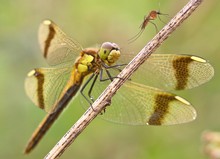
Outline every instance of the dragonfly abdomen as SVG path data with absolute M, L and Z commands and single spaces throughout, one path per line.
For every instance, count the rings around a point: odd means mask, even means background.
M 79 84 L 75 85 L 74 85 L 69 88 L 57 104 L 55 112 L 51 114 L 47 114 L 47 115 L 44 119 L 39 125 L 38 127 L 33 134 L 33 135 L 29 142 L 28 143 L 27 148 L 26 146 L 25 152 L 26 154 L 30 152 L 39 142 L 40 140 L 49 129 L 53 123 L 64 109 L 70 101 L 72 98 L 78 91 L 81 85 L 77 85 Z

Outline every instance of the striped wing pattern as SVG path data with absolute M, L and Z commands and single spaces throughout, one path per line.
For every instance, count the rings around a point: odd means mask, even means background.
M 118 92 L 117 96 L 113 97 L 112 105 L 108 109 L 107 107 L 106 113 L 102 116 L 106 119 L 119 123 L 123 124 L 140 125 L 170 125 L 184 123 L 194 120 L 196 117 L 196 112 L 192 105 L 184 99 L 180 97 L 170 93 L 168 93 L 158 89 L 133 82 L 127 82 Z M 132 93 L 132 98 L 130 98 L 130 95 L 126 92 Z
M 25 84 L 25 88 L 26 92 L 29 97 L 34 103 L 36 105 L 42 109 L 44 109 L 46 112 L 51 113 L 55 111 L 53 108 L 65 93 L 65 91 L 69 88 L 68 81 L 70 80 L 71 76 L 71 71 L 72 71 L 70 67 L 66 67 L 68 68 L 41 68 L 35 69 L 29 72 L 28 76 L 26 77 Z
M 52 68 L 38 68 L 30 71 L 25 81 L 25 87 L 27 94 L 34 103 L 39 107 L 49 113 L 52 113 L 57 110 L 54 107 L 59 101 L 63 96 L 70 86 L 69 83 L 73 84 L 73 78 L 72 73 L 74 69 L 74 62 L 80 54 L 82 50 L 81 45 L 77 42 L 69 38 L 54 22 L 49 20 L 44 20 L 40 25 L 38 34 L 39 36 L 39 40 L 41 51 L 42 49 L 43 56 L 51 67 Z
M 214 74 L 214 70 L 212 66 L 204 59 L 196 56 L 188 55 L 166 54 L 152 54 L 138 70 L 133 74 L 131 78 L 136 82 L 155 87 L 160 88 L 166 90 L 181 90 L 190 89 L 198 86 L 208 81 L 212 78 Z
M 132 75 L 131 81 L 127 81 L 112 99 L 111 106 L 107 107 L 106 112 L 101 117 L 107 120 L 118 123 L 132 125 L 170 125 L 184 123 L 194 120 L 196 117 L 196 111 L 190 103 L 184 99 L 174 94 L 164 91 L 165 90 L 180 90 L 189 89 L 200 85 L 210 80 L 214 74 L 214 68 L 206 61 L 199 57 L 188 55 L 159 54 L 154 54 L 140 67 L 143 67 Z M 97 81 L 92 94 L 96 99 L 109 83 Z M 161 89 L 146 86 L 150 84 Z M 111 74 L 118 74 L 114 70 Z M 86 105 L 85 101 L 82 105 Z
M 57 65 L 61 64 L 65 65 L 70 64 L 68 65 L 73 65 L 80 52 L 82 51 L 82 47 L 81 46 L 78 42 L 74 40 L 69 38 L 55 23 L 49 20 L 44 20 L 41 24 L 39 28 L 39 40 L 41 51 L 42 49 L 43 57 L 45 58 L 49 65 Z

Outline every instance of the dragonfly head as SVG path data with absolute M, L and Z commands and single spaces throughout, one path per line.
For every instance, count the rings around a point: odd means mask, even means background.
M 119 59 L 120 55 L 120 49 L 118 45 L 114 43 L 108 42 L 104 42 L 101 46 L 100 50 L 98 52 L 99 57 L 106 63 L 104 64 L 111 65 L 113 64 Z

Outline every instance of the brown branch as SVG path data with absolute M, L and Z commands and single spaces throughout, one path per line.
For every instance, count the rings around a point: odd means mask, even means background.
M 47 159 L 52 159 L 60 157 L 63 153 L 68 147 L 87 126 L 98 114 L 103 111 L 110 102 L 112 97 L 116 92 L 131 75 L 157 48 L 161 45 L 164 40 L 166 40 L 171 33 L 187 18 L 188 18 L 195 9 L 201 4 L 202 0 L 190 0 L 184 7 L 183 9 L 179 11 L 173 19 L 152 39 L 138 54 L 121 72 L 118 76 L 120 77 L 115 79 L 114 80 L 111 84 L 110 84 L 93 104 L 92 106 L 94 110 L 91 109 L 91 106 L 82 116 L 70 129 L 63 137 L 45 157 Z

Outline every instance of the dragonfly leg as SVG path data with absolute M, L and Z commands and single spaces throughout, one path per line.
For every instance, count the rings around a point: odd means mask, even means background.
M 120 70 L 122 70 L 117 67 L 120 67 L 128 65 L 126 64 L 118 64 L 111 66 L 109 66 L 103 63 L 103 67 L 107 69 L 114 68 Z
M 94 102 L 94 99 L 92 95 L 91 96 L 92 90 L 93 88 L 98 76 L 98 74 L 96 74 L 94 78 L 91 86 L 90 87 L 89 92 L 88 90 L 88 95 L 91 101 Z
M 86 100 L 90 105 L 94 112 L 93 106 L 92 108 L 92 104 L 93 100 L 91 98 L 89 100 L 87 97 L 84 93 L 84 90 L 89 83 L 94 77 L 95 76 L 97 76 L 97 74 L 93 73 L 82 87 L 80 91 L 81 94 Z M 96 79 L 98 78 L 96 77 L 95 77 Z M 92 102 L 90 101 L 92 100 Z
M 108 78 L 104 79 L 103 76 L 103 69 L 99 69 L 101 70 L 98 72 L 93 73 L 85 83 L 82 87 L 80 91 L 80 92 L 82 95 L 90 105 L 93 110 L 94 110 L 92 106 L 92 104 L 94 101 L 94 97 L 92 95 L 92 91 L 99 74 L 100 74 L 100 80 L 101 82 L 109 80 L 113 81 L 114 78 L 120 78 L 118 77 L 113 77 L 110 73 L 108 69 L 113 68 L 119 71 L 120 73 L 121 69 L 119 67 L 126 65 L 128 64 L 118 64 L 120 65 L 108 66 L 105 65 L 104 68 L 106 68 L 105 70 L 108 76 Z M 85 95 L 84 91 L 87 86 L 91 81 L 93 79 L 92 83 L 90 87 L 87 95 Z
M 104 67 L 106 72 L 108 76 L 109 77 L 104 79 L 103 76 L 103 69 L 100 70 L 100 81 L 103 81 L 101 82 L 109 80 L 113 81 L 114 78 L 120 78 L 116 76 L 115 77 L 111 75 L 111 73 L 107 70 L 109 69 L 113 69 L 111 68 L 118 70 L 120 72 L 123 70 L 119 68 L 119 67 L 127 65 L 128 64 L 119 64 L 111 66 L 106 66 L 108 65 L 103 64 L 103 68 Z
M 128 64 L 117 64 L 119 65 L 110 66 L 110 68 L 114 68 L 118 70 L 120 72 L 123 70 L 117 67 L 119 67 L 127 65 Z M 131 80 L 131 78 L 127 79 L 130 80 Z M 115 76 L 115 78 L 116 78 L 116 77 Z
M 100 112 L 100 116 L 101 115 L 105 114 L 106 110 L 106 107 L 111 105 L 111 99 L 109 100 L 107 100 L 105 104 L 105 108 Z
M 99 73 L 95 72 L 96 73 L 93 73 L 82 87 L 80 91 L 80 92 L 82 95 L 87 101 L 90 105 L 90 107 L 91 107 L 93 111 L 95 111 L 93 107 L 92 106 L 93 101 L 94 103 L 94 99 L 92 95 L 92 91 L 96 81 L 98 77 Z M 84 91 L 86 87 L 86 86 L 91 82 L 92 78 L 93 80 L 88 92 L 88 98 L 84 93 Z M 101 68 L 100 73 L 100 77 L 102 77 L 102 73 L 103 71 Z M 110 103 L 109 101 L 107 105 L 110 105 Z M 111 77 L 110 73 L 109 74 Z M 105 110 L 104 111 L 105 113 Z
M 108 76 L 109 77 L 104 79 L 103 76 L 103 69 L 101 69 L 100 72 L 100 81 L 102 82 L 110 80 L 113 81 L 114 78 L 119 78 L 116 76 L 117 77 L 112 77 L 109 71 L 106 69 L 105 70 Z

